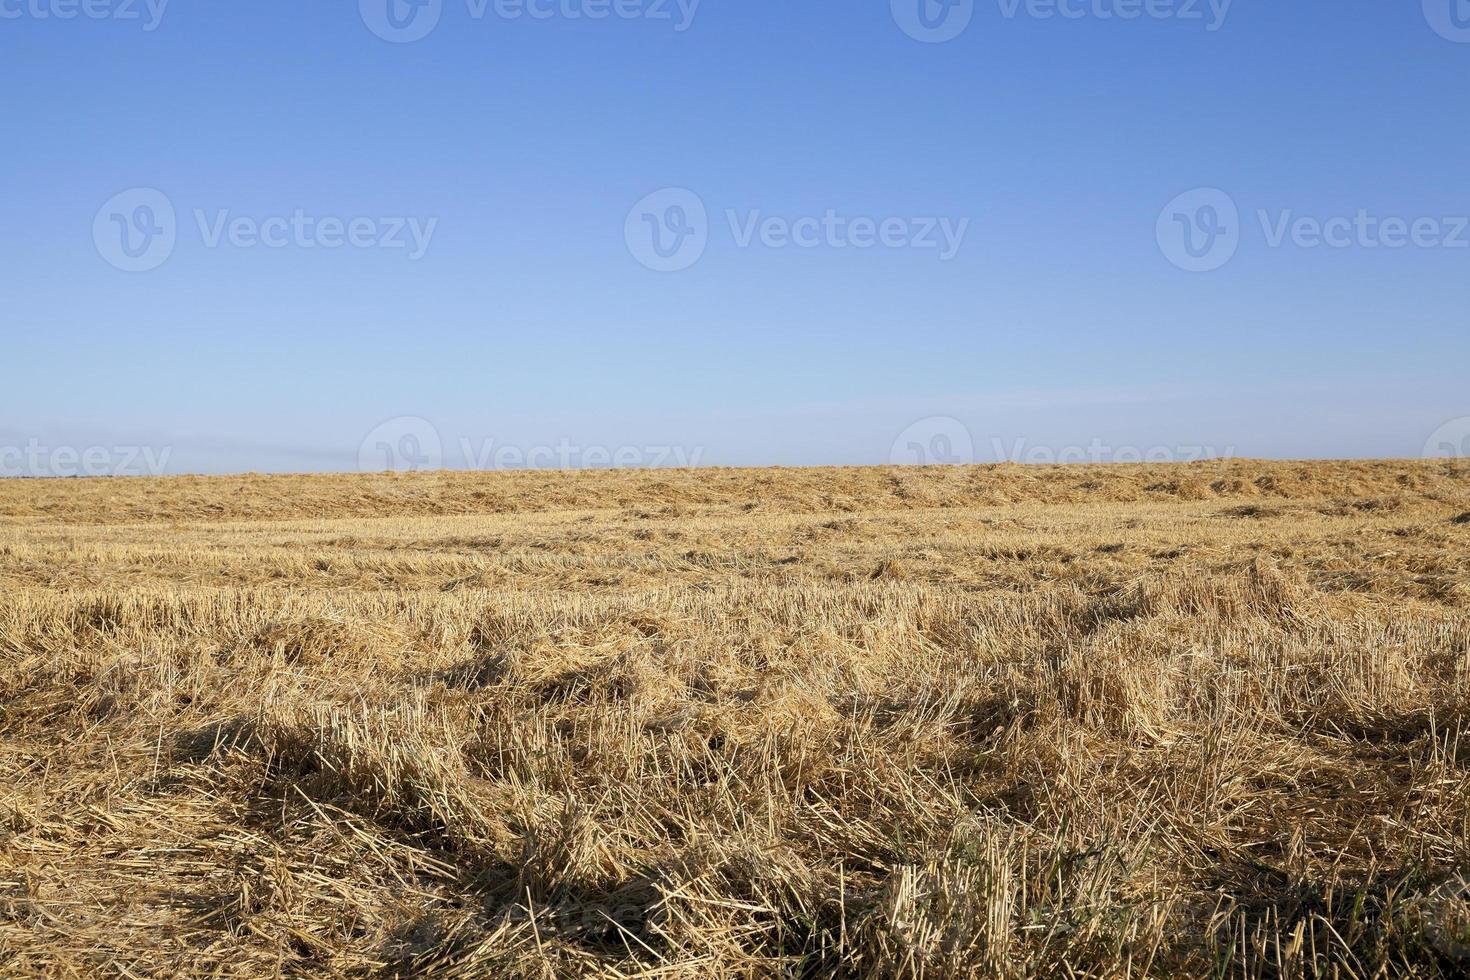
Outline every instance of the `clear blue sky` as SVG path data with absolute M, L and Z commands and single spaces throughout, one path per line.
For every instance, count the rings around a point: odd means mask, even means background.
M 374 427 L 400 415 L 430 420 L 448 466 L 465 465 L 460 446 L 684 447 L 708 465 L 887 463 L 900 432 L 935 415 L 959 421 L 981 461 L 1022 447 L 1200 447 L 1266 457 L 1415 456 L 1440 424 L 1470 414 L 1470 247 L 1388 246 L 1357 229 L 1341 248 L 1272 242 L 1268 219 L 1399 218 L 1453 240 L 1456 216 L 1468 215 L 1470 2 L 1436 20 L 1419 2 L 1234 0 L 1222 21 L 1206 1 L 1070 0 L 1068 18 L 1005 0 L 976 0 L 969 25 L 951 40 L 927 44 L 905 33 L 902 3 L 703 0 L 688 23 L 678 0 L 536 0 L 545 17 L 510 18 L 473 0 L 445 0 L 431 31 L 409 44 L 381 39 L 382 11 L 354 3 L 171 3 L 86 0 L 100 16 L 60 19 L 84 0 L 0 0 L 4 185 L 0 197 L 5 383 L 0 392 L 0 446 L 169 447 L 171 471 L 353 469 Z M 757 217 L 898 219 L 914 235 L 929 218 L 968 223 L 955 255 L 918 247 L 775 247 L 740 232 Z M 388 235 L 395 217 L 436 222 L 421 257 L 398 248 L 210 244 L 209 228 L 227 218 L 371 218 L 373 236 Z M 661 273 L 638 261 L 636 202 L 667 187 L 691 190 L 708 212 L 706 249 L 689 268 Z M 157 189 L 177 212 L 173 250 L 151 271 L 123 272 L 104 255 L 109 199 L 135 188 Z M 1207 230 L 1209 216 L 1162 214 L 1172 199 L 1198 188 L 1220 188 L 1239 209 L 1234 256 L 1211 272 L 1180 269 L 1163 240 L 1172 221 Z M 588 18 L 599 6 L 638 16 Z

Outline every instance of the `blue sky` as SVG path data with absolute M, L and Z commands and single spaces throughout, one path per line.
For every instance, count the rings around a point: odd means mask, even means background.
M 0 474 L 28 447 L 54 472 L 56 447 L 168 450 L 167 472 L 358 469 L 380 443 L 453 467 L 498 448 L 572 447 L 571 466 L 602 449 L 729 465 L 875 464 L 902 457 L 910 429 L 941 458 L 1119 457 L 1131 450 L 1281 457 L 1418 456 L 1436 428 L 1469 415 L 1470 231 L 1465 231 L 1470 2 L 1076 0 L 985 0 L 924 8 L 942 41 L 916 39 L 918 0 L 794 4 L 784 0 L 442 0 L 439 10 L 393 2 L 413 41 L 396 40 L 382 1 L 221 5 L 169 0 L 0 0 L 5 184 L 0 199 L 6 382 L 0 393 Z M 693 228 L 668 272 L 637 234 Z M 1205 211 L 1217 191 L 1238 211 L 1221 238 Z M 127 272 L 122 232 L 152 268 Z M 1196 272 L 1170 230 L 1207 252 Z M 1311 223 L 1333 224 L 1335 246 L 1318 243 Z

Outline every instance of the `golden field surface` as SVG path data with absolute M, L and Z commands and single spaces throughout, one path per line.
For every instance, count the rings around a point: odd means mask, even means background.
M 1170 466 L 440 474 L 0 482 L 0 976 L 626 977 L 1457 976 L 1470 966 L 1470 743 L 1470 471 L 1450 462 L 1273 463 L 1236 461 Z

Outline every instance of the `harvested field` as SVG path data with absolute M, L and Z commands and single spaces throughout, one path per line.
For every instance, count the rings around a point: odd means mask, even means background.
M 1437 977 L 1470 970 L 1470 747 L 1470 470 L 1449 462 L 1272 463 L 1237 461 L 1180 466 L 443 474 L 0 482 L 0 973 L 9 976 L 968 976 Z

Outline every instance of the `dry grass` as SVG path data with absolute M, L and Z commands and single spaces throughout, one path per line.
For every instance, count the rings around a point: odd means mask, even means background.
M 1126 976 L 1455 976 L 1470 967 L 1470 937 L 1457 876 L 1470 870 L 1470 744 L 1461 745 L 1470 701 L 1470 473 L 1441 463 L 1230 464 L 1165 467 L 460 475 L 0 482 L 0 974 L 74 976 Z

